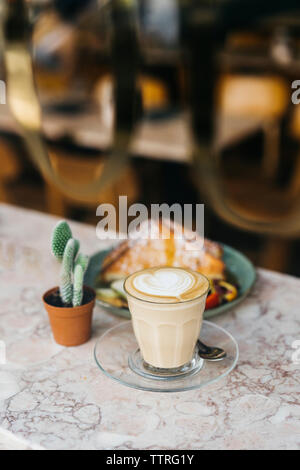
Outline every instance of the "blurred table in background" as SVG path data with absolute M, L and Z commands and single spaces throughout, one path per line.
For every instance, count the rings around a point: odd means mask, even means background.
M 137 130 L 131 148 L 132 154 L 155 159 L 176 161 L 189 163 L 191 156 L 191 139 L 188 127 L 188 121 L 185 116 L 176 115 L 171 118 L 146 121 Z M 65 136 L 72 136 L 72 140 L 79 145 L 104 151 L 108 147 L 110 140 L 110 135 L 105 128 L 101 128 L 99 120 L 99 113 L 96 109 L 94 113 L 75 115 L 71 114 L 65 117 L 59 114 L 47 115 L 43 123 L 46 137 L 54 141 Z M 256 117 L 224 116 L 218 126 L 218 146 L 223 147 L 250 134 L 261 127 L 263 122 L 260 116 Z M 2 109 L 0 115 L 0 129 L 7 132 L 15 132 L 17 128 L 15 122 L 8 112 Z

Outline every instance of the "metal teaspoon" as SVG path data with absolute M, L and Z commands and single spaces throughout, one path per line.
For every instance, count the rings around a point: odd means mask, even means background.
M 197 342 L 199 356 L 204 359 L 210 361 L 219 361 L 225 359 L 227 355 L 225 351 L 223 349 L 215 347 L 211 347 L 206 345 L 199 340 Z

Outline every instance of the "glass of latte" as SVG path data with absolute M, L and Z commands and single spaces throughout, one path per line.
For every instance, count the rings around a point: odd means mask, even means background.
M 209 282 L 206 277 L 199 273 L 188 269 L 173 267 L 154 267 L 131 274 L 125 281 L 124 285 L 132 318 L 134 332 L 145 364 L 152 370 L 176 372 L 188 367 L 194 357 L 196 344 L 200 333 L 207 294 L 209 289 Z

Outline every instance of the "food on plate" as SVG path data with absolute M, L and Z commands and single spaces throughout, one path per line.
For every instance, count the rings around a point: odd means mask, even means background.
M 96 294 L 98 299 L 113 306 L 120 308 L 126 308 L 128 307 L 127 302 L 127 300 L 126 300 L 120 296 L 117 292 L 110 288 L 100 288 L 96 289 Z
M 121 280 L 117 280 L 113 282 L 112 282 L 111 286 L 112 290 L 114 290 L 118 295 L 122 297 L 126 300 L 127 298 L 126 293 L 124 289 L 124 279 L 119 279 Z

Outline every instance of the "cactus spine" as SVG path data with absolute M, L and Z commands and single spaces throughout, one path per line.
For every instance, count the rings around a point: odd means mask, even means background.
M 84 275 L 89 263 L 89 257 L 83 254 L 79 253 L 80 244 L 78 240 L 72 238 L 72 233 L 70 228 L 66 221 L 60 221 L 55 227 L 53 231 L 51 245 L 54 256 L 62 263 L 60 279 L 60 295 L 63 303 L 67 305 L 80 306 L 83 298 L 83 287 Z

